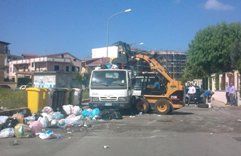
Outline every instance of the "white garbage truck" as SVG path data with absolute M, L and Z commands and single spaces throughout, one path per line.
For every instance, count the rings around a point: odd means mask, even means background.
M 104 109 L 109 108 L 124 109 L 128 109 L 132 107 L 131 98 L 132 96 L 131 71 L 126 69 L 97 69 L 92 71 L 90 78 L 89 87 L 89 95 L 90 99 L 89 106 L 92 108 L 97 108 Z

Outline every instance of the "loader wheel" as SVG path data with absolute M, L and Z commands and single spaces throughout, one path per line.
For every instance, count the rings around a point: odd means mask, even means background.
M 157 113 L 164 114 L 168 114 L 172 112 L 172 109 L 171 102 L 165 99 L 162 99 L 158 100 L 155 104 L 155 110 Z
M 148 113 L 146 112 L 148 112 L 150 107 L 148 102 L 144 99 L 139 99 L 138 101 L 137 99 L 136 108 L 138 112 Z

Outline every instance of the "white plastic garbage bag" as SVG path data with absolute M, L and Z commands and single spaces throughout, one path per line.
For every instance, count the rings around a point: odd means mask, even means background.
M 50 122 L 50 127 L 53 127 L 54 128 L 58 126 L 58 120 L 54 119 Z
M 74 106 L 73 109 L 73 114 L 77 116 L 81 114 L 81 108 L 78 106 Z
M 43 128 L 47 128 L 49 125 L 49 121 L 47 117 L 39 117 L 38 122 L 39 120 Z
M 45 113 L 49 114 L 53 112 L 53 109 L 51 107 L 47 106 L 45 106 L 42 110 L 43 113 Z
M 1 124 L 5 123 L 8 118 L 8 116 L 0 116 L 0 124 Z
M 6 128 L 0 131 L 0 138 L 3 138 L 14 137 L 14 128 Z
M 72 114 L 76 115 L 80 115 L 81 111 L 81 108 L 79 106 L 67 105 L 63 105 L 63 107 L 62 105 L 63 109 L 67 115 L 71 115 Z
M 118 69 L 118 66 L 116 64 L 112 64 L 111 69 Z
M 83 125 L 83 121 L 81 120 L 81 116 L 79 115 L 80 116 L 76 116 L 73 114 L 71 115 L 69 115 L 65 120 L 66 127 L 67 126 L 72 126 L 79 125 Z
M 63 105 L 62 107 L 66 114 L 68 115 L 72 114 L 73 108 L 73 106 L 71 105 Z
M 39 133 L 39 138 L 41 139 L 45 139 L 43 140 L 47 139 L 51 139 L 60 138 L 63 136 L 60 134 L 56 134 L 51 130 L 46 130 L 45 132 L 41 133 Z
M 54 117 L 53 117 L 52 113 L 49 114 L 45 113 L 41 113 L 42 116 L 47 118 L 50 123 L 52 121 Z

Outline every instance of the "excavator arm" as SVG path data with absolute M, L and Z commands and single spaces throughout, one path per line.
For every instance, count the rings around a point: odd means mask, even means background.
M 138 54 L 134 56 L 134 58 L 139 59 L 141 59 L 147 62 L 149 65 L 152 71 L 155 71 L 159 73 L 166 79 L 168 83 L 167 84 L 167 89 L 166 96 L 170 97 L 169 96 L 173 93 L 178 90 L 183 90 L 183 87 L 180 81 L 175 80 L 171 77 L 170 76 L 164 67 L 154 58 L 149 57 L 148 55 L 142 54 Z

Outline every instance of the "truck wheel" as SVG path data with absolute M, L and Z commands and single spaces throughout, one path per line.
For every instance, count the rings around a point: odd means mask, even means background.
M 155 104 L 155 110 L 157 113 L 164 114 L 168 114 L 172 112 L 172 109 L 171 102 L 165 99 L 162 99 L 158 100 Z
M 136 104 L 136 108 L 138 112 L 148 113 L 146 112 L 148 112 L 150 107 L 148 102 L 144 99 L 138 99 Z

